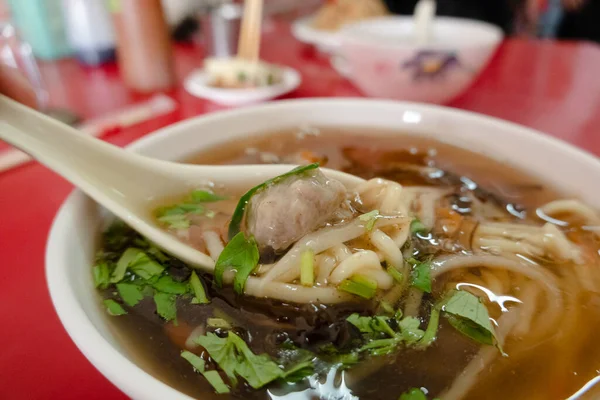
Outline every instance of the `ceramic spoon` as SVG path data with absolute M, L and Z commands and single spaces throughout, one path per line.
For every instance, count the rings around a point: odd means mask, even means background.
M 427 45 L 431 40 L 432 25 L 435 17 L 436 9 L 436 5 L 435 0 L 420 0 L 415 7 L 414 15 L 415 37 L 416 44 L 419 46 Z
M 280 175 L 295 167 L 290 165 L 257 165 L 211 166 L 183 164 L 153 159 L 139 155 L 86 135 L 77 130 L 8 98 L 0 94 L 0 139 L 5 141 L 26 152 L 53 171 L 64 177 L 141 234 L 169 253 L 186 262 L 211 272 L 214 266 L 213 260 L 207 255 L 179 241 L 156 224 L 151 212 L 156 200 L 184 195 L 191 190 L 209 182 L 242 192 L 273 177 Z M 349 189 L 362 182 L 360 178 L 334 170 L 322 169 L 326 176 L 340 181 Z

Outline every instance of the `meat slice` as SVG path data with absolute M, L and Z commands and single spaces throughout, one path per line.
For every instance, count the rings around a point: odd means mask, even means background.
M 326 223 L 339 208 L 346 197 L 346 190 L 342 183 L 327 178 L 318 170 L 299 176 L 291 177 L 282 182 L 271 186 L 257 194 L 251 200 L 249 206 L 246 225 L 248 231 L 253 234 L 262 252 L 269 251 L 282 252 L 299 239 Z

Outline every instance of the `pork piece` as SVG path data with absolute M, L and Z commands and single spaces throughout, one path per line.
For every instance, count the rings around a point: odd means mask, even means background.
M 266 251 L 282 252 L 299 239 L 327 222 L 340 207 L 346 197 L 345 187 L 340 182 L 326 178 L 318 169 L 309 173 L 289 178 L 284 181 L 271 186 L 252 197 L 249 206 L 246 225 L 248 231 L 253 234 L 260 248 L 262 253 Z

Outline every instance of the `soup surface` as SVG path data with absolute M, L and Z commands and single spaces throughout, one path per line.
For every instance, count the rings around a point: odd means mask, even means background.
M 93 273 L 117 334 L 143 368 L 166 383 L 195 398 L 286 399 L 531 399 L 600 398 L 593 385 L 577 391 L 600 374 L 600 350 L 595 341 L 600 322 L 597 215 L 594 210 L 561 194 L 543 182 L 483 156 L 431 140 L 408 135 L 364 135 L 365 129 L 309 129 L 279 132 L 207 149 L 188 162 L 207 164 L 287 163 L 308 166 L 305 170 L 261 188 L 249 201 L 238 230 L 233 222 L 241 194 L 221 187 L 205 187 L 162 204 L 156 215 L 165 229 L 214 258 L 217 266 L 213 275 L 195 270 L 158 250 L 122 223 L 113 225 L 105 234 Z M 345 171 L 367 179 L 365 185 L 345 191 L 309 166 L 316 161 L 321 166 Z

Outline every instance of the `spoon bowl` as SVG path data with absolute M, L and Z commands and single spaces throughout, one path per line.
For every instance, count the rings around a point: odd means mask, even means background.
M 185 262 L 210 272 L 214 269 L 214 261 L 207 255 L 181 242 L 158 226 L 153 217 L 151 207 L 156 200 L 182 195 L 196 188 L 211 183 L 242 192 L 269 179 L 290 171 L 295 165 L 255 165 L 211 166 L 183 164 L 149 158 L 125 150 L 84 134 L 64 124 L 4 96 L 0 96 L 0 138 L 29 154 L 40 162 L 72 183 L 156 245 Z M 334 170 L 322 169 L 325 175 L 342 183 L 349 189 L 362 182 L 361 178 Z

